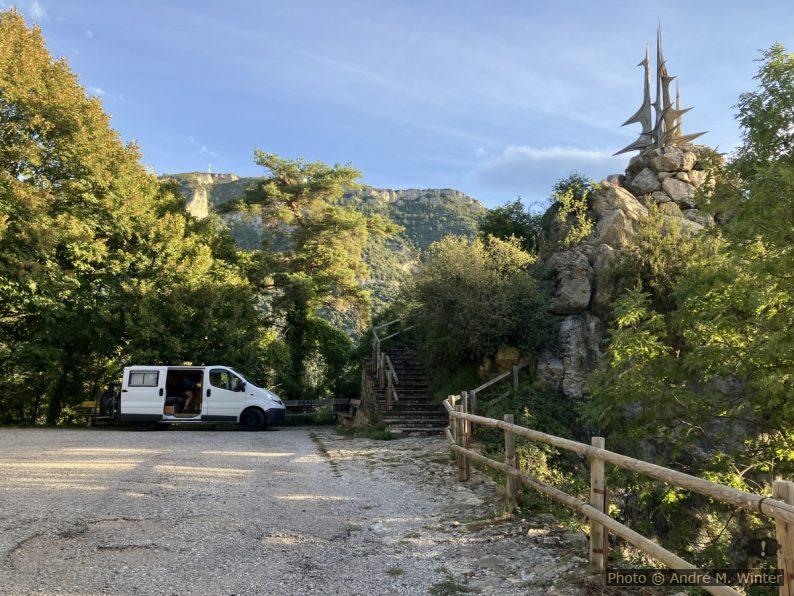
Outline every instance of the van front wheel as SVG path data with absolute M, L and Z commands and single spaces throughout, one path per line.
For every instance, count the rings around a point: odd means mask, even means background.
M 260 409 L 252 408 L 243 412 L 240 419 L 240 424 L 245 431 L 259 431 L 265 428 L 266 424 L 266 418 L 264 413 Z

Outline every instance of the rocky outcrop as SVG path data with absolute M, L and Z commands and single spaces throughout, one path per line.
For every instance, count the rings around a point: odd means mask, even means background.
M 554 254 L 548 261 L 547 266 L 550 272 L 554 275 L 555 285 L 550 311 L 556 314 L 578 313 L 584 311 L 588 308 L 591 297 L 591 282 L 593 271 L 586 256 L 579 252 L 571 250 Z
M 667 147 L 661 150 L 649 149 L 631 159 L 623 176 L 611 176 L 600 185 L 592 200 L 590 215 L 594 223 L 592 232 L 580 245 L 552 254 L 545 263 L 546 276 L 553 281 L 552 296 L 549 311 L 557 317 L 555 340 L 540 353 L 537 372 L 544 378 L 560 386 L 567 397 L 575 399 L 586 397 L 585 380 L 598 364 L 604 334 L 603 323 L 597 314 L 606 312 L 612 300 L 611 289 L 601 282 L 611 262 L 628 244 L 639 230 L 642 220 L 650 214 L 649 206 L 656 205 L 667 225 L 678 227 L 688 233 L 696 233 L 714 221 L 712 217 L 700 214 L 697 208 L 697 190 L 707 183 L 707 175 L 702 169 L 701 158 L 708 149 L 700 146 L 685 145 L 680 147 Z

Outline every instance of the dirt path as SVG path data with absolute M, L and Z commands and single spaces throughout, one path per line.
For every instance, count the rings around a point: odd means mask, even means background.
M 499 507 L 493 484 L 478 475 L 465 487 L 457 483 L 443 439 L 410 438 L 387 442 L 344 439 L 331 429 L 283 429 L 260 433 L 191 430 L 144 433 L 96 429 L 92 430 L 0 430 L 0 594 L 28 594 L 454 594 L 466 590 L 498 594 L 577 593 L 575 580 L 586 567 L 584 542 L 576 535 L 536 528 L 549 520 L 496 522 L 487 515 Z

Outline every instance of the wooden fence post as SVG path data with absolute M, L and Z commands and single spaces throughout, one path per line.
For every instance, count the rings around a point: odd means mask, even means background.
M 379 388 L 383 390 L 385 383 L 385 356 L 386 356 L 385 352 L 381 352 L 379 360 L 379 372 L 378 376 L 379 382 Z
M 391 373 L 390 369 L 386 374 L 387 379 L 386 396 L 386 410 L 389 411 L 392 409 L 393 387 L 393 382 Z
M 464 420 L 464 441 L 463 446 L 467 449 L 471 449 L 472 435 L 472 424 L 469 420 Z M 468 392 L 464 391 L 462 393 L 463 413 L 469 413 L 469 401 Z M 465 456 L 464 460 L 465 478 L 467 481 L 470 477 L 470 472 L 471 462 L 469 458 Z
M 519 384 L 519 369 L 518 365 L 514 365 L 512 368 L 512 375 L 513 389 L 517 391 Z
M 465 427 L 464 422 L 461 418 L 456 418 L 456 444 L 460 447 L 465 447 Z M 465 456 L 461 453 L 457 453 L 458 481 L 462 482 L 466 480 L 466 473 Z M 463 406 L 461 405 L 455 405 L 455 412 L 463 412 Z
M 784 582 L 779 591 L 780 596 L 794 596 L 794 524 L 788 523 L 783 520 L 776 519 L 776 539 L 782 547 L 778 554 L 778 568 L 783 570 L 784 576 Z M 773 481 L 772 492 L 773 498 L 794 505 L 794 482 L 777 480 Z
M 515 436 L 512 432 L 504 429 L 505 451 L 505 462 L 509 467 L 517 468 L 516 455 L 516 445 Z M 508 474 L 506 477 L 506 504 L 508 513 L 512 513 L 516 505 L 516 495 L 519 482 Z M 503 418 L 506 423 L 514 424 L 514 414 L 505 414 Z
M 592 572 L 596 574 L 604 574 L 606 567 L 606 551 L 605 547 L 607 536 L 605 527 L 591 518 L 590 523 L 590 561 Z M 599 511 L 604 511 L 605 505 L 604 461 L 596 458 L 591 458 L 591 483 L 590 504 Z M 605 439 L 601 437 L 592 437 L 591 442 L 592 446 L 603 449 L 605 448 Z
M 470 401 L 471 413 L 476 415 L 477 411 L 477 398 L 476 391 L 472 389 L 469 393 Z

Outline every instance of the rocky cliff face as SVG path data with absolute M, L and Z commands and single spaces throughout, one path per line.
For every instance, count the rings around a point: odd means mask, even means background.
M 647 150 L 631 159 L 624 175 L 612 176 L 602 182 L 592 201 L 590 216 L 594 223 L 593 230 L 585 241 L 571 249 L 552 254 L 543 264 L 553 284 L 550 311 L 557 319 L 555 340 L 540 353 L 538 369 L 540 375 L 561 387 L 566 396 L 577 400 L 586 396 L 585 381 L 598 364 L 604 335 L 604 325 L 597 313 L 603 312 L 613 298 L 606 288 L 599 288 L 598 280 L 611 261 L 638 231 L 641 220 L 649 214 L 648 205 L 656 204 L 667 222 L 691 233 L 696 233 L 712 223 L 711 217 L 700 214 L 695 201 L 696 190 L 706 182 L 703 159 L 710 149 L 700 146 L 686 145 Z

